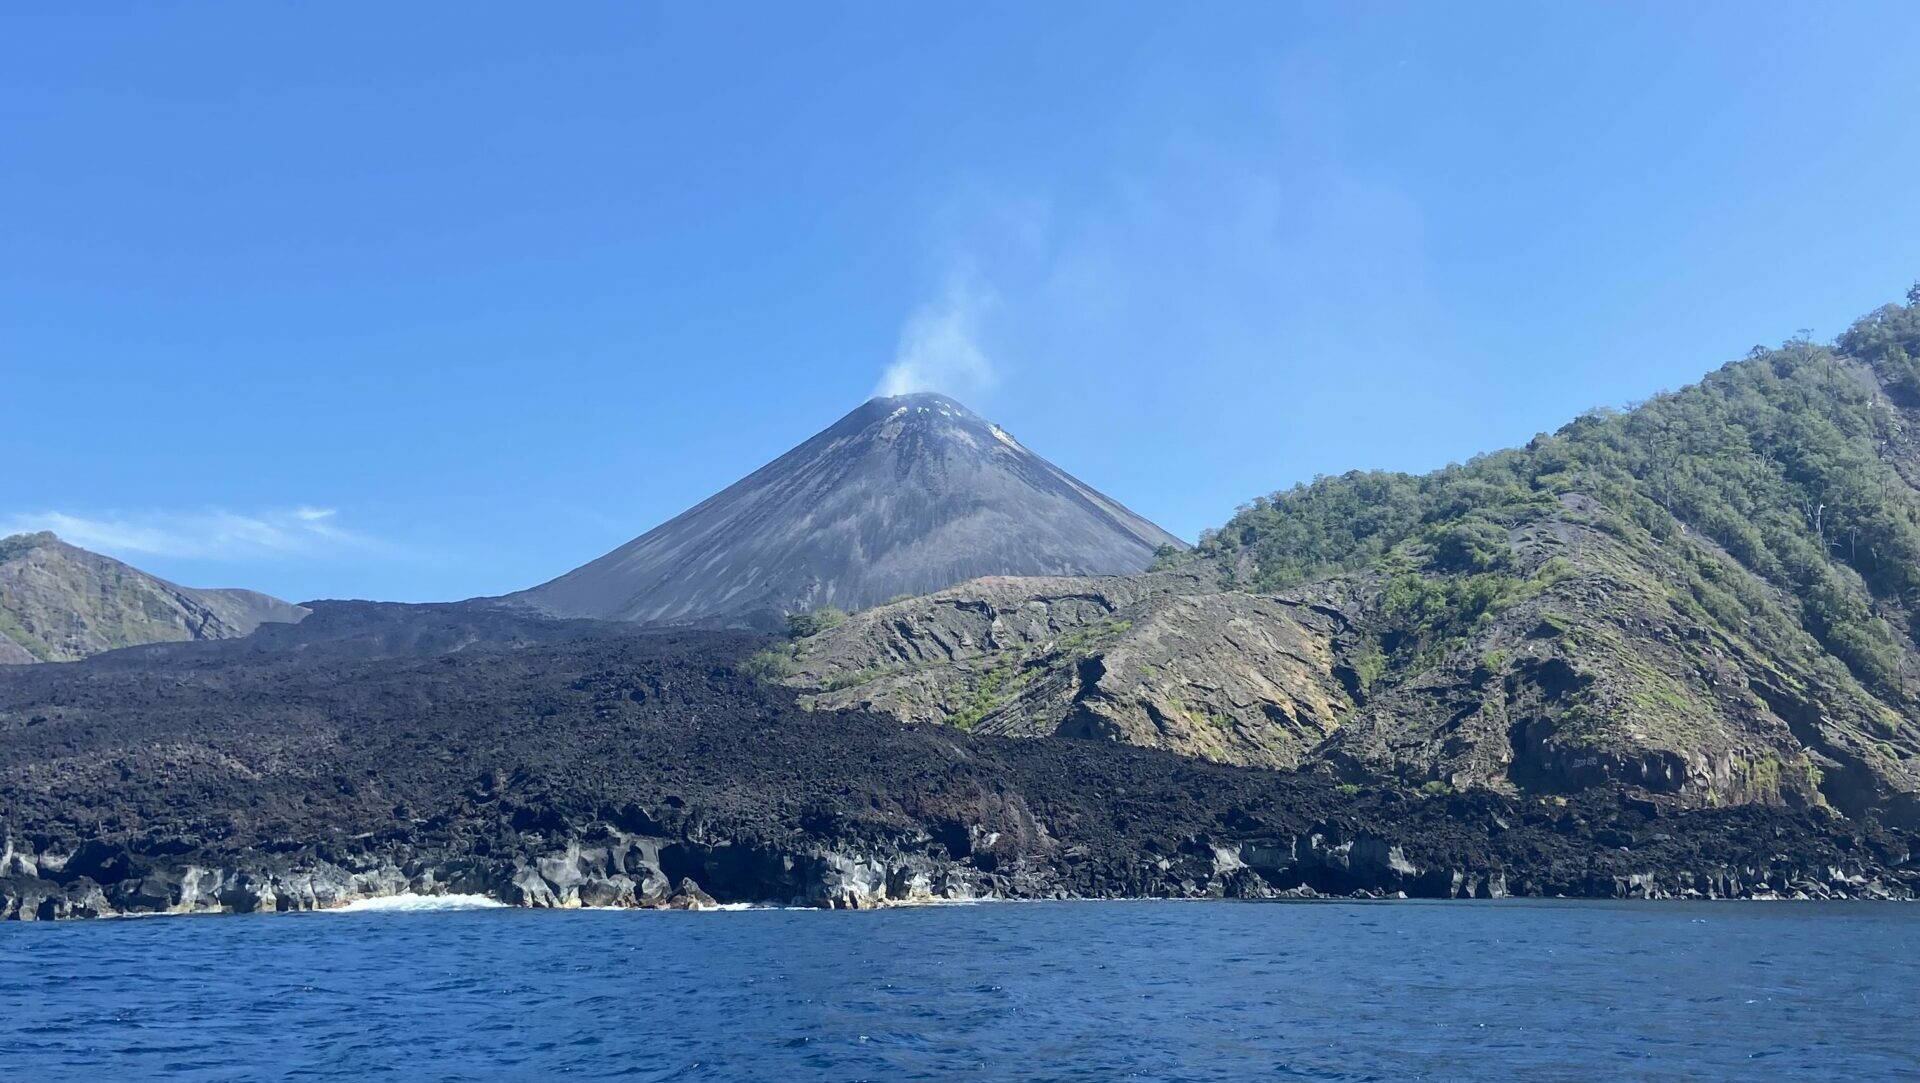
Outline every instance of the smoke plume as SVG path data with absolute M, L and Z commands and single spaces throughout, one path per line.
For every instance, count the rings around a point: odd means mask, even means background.
M 920 307 L 910 316 L 902 330 L 895 358 L 883 374 L 875 393 L 885 397 L 933 390 L 963 399 L 990 388 L 995 378 L 992 364 L 980 341 L 980 323 L 993 298 L 984 291 L 956 278 L 939 298 Z

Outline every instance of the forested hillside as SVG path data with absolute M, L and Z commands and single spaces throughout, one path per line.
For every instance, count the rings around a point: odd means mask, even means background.
M 1515 588 L 1505 537 L 1518 524 L 1558 510 L 1562 494 L 1590 495 L 1659 542 L 1693 531 L 1723 548 L 1745 568 L 1793 597 L 1800 625 L 1876 693 L 1905 704 L 1910 700 L 1914 610 L 1920 603 L 1920 449 L 1914 428 L 1920 396 L 1920 285 L 1905 306 L 1889 305 L 1858 322 L 1832 348 L 1798 340 L 1726 366 L 1694 386 L 1658 396 L 1623 413 L 1596 411 L 1522 449 L 1502 451 L 1428 475 L 1356 472 L 1315 481 L 1255 502 L 1202 541 L 1196 556 L 1219 562 L 1230 585 L 1274 591 L 1323 575 L 1380 564 L 1406 574 L 1416 570 L 1386 558 L 1405 542 L 1424 544 L 1424 570 L 1465 577 L 1433 597 L 1431 588 L 1401 582 L 1411 618 L 1445 627 L 1469 621 Z M 1752 587 L 1703 577 L 1688 585 L 1698 604 L 1737 628 L 1755 609 Z
M 1225 760 L 1333 770 L 1360 786 L 1381 775 L 1448 788 L 1481 786 L 1553 794 L 1624 782 L 1689 803 L 1789 802 L 1920 819 L 1920 650 L 1920 287 L 1905 304 L 1882 307 L 1827 346 L 1800 339 L 1728 364 L 1696 384 L 1620 411 L 1596 410 L 1547 436 L 1424 476 L 1377 472 L 1325 477 L 1252 503 L 1188 554 L 1166 553 L 1140 589 L 1053 583 L 1024 597 L 1004 586 L 973 587 L 889 606 L 796 645 L 797 683 L 832 705 L 873 705 L 907 718 L 944 718 L 995 731 L 1111 737 Z

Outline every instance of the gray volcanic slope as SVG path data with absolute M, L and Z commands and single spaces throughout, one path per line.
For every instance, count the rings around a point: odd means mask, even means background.
M 977 576 L 1127 574 L 1143 571 L 1158 546 L 1184 543 L 1026 449 L 1003 430 L 942 395 L 918 394 L 870 400 L 829 428 L 744 479 L 679 516 L 591 563 L 506 600 L 560 616 L 631 620 L 662 625 L 771 625 L 784 613 L 833 606 L 854 610 L 904 594 L 930 592 Z

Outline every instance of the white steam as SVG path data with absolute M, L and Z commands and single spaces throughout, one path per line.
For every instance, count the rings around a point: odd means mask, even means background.
M 958 280 L 951 282 L 942 297 L 917 309 L 903 327 L 895 359 L 883 374 L 874 394 L 888 396 L 937 391 L 962 399 L 991 387 L 995 379 L 992 363 L 980 343 L 980 321 L 993 302 L 989 294 Z

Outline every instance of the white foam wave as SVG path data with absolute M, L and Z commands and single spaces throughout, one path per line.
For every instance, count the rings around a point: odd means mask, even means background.
M 407 893 L 396 895 L 359 899 L 327 912 L 340 913 L 389 912 L 423 912 L 502 908 L 508 905 L 483 895 L 471 894 L 455 894 L 423 895 Z

